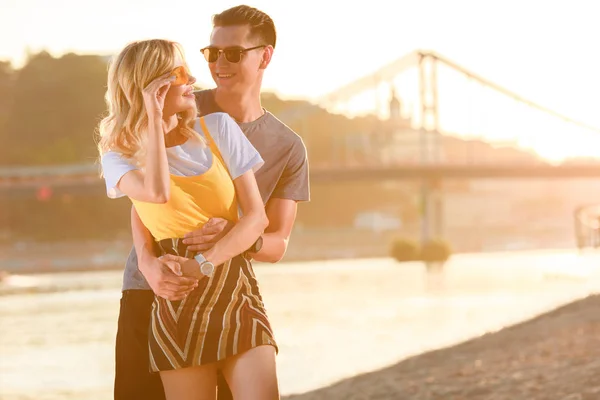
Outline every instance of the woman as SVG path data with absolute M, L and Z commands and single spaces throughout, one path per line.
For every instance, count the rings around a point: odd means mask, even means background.
M 129 196 L 142 222 L 152 234 L 165 254 L 174 254 L 190 258 L 180 266 L 184 274 L 198 278 L 198 286 L 183 301 L 171 302 L 156 296 L 153 307 L 150 330 L 150 369 L 160 373 L 168 400 L 214 399 L 216 395 L 216 370 L 221 369 L 236 399 L 279 399 L 275 363 L 276 345 L 251 265 L 238 255 L 253 244 L 268 224 L 253 171 L 262 165 L 262 160 L 235 122 L 225 113 L 216 113 L 197 119 L 193 85 L 195 78 L 188 74 L 180 45 L 164 40 L 150 40 L 131 43 L 119 54 L 110 67 L 106 97 L 109 115 L 101 121 L 99 150 L 109 197 Z M 212 249 L 202 254 L 189 253 L 180 239 L 188 232 L 195 230 L 214 216 L 238 222 Z

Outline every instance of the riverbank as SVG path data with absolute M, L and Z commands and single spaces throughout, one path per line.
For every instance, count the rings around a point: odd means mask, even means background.
M 600 296 L 593 295 L 541 315 L 536 318 L 466 342 L 455 346 L 419 355 L 385 368 L 348 379 L 328 387 L 300 395 L 285 397 L 289 400 L 329 400 L 333 399 L 356 400 L 362 399 L 457 400 L 600 400 Z

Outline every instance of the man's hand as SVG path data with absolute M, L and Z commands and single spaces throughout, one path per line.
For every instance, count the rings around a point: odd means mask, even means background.
M 202 228 L 187 234 L 184 237 L 183 243 L 187 245 L 189 250 L 199 252 L 205 251 L 213 247 L 215 243 L 228 233 L 230 229 L 234 226 L 234 223 L 221 218 L 211 218 Z
M 198 280 L 206 277 L 201 272 L 199 263 L 194 259 L 187 258 L 169 254 L 165 254 L 167 255 L 162 256 L 162 260 L 168 263 L 175 264 L 180 272 L 183 276 L 190 277 L 194 278 Z
M 198 283 L 197 279 L 187 276 L 182 276 L 182 266 L 174 260 L 163 257 L 159 258 L 151 257 L 139 262 L 139 268 L 153 291 L 156 295 L 165 299 L 172 301 L 176 301 L 183 300 L 192 290 L 196 288 Z

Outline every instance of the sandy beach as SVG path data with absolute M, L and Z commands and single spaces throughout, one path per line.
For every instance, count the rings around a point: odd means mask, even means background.
M 351 400 L 374 399 L 449 400 L 600 400 L 600 296 L 594 295 L 559 308 L 533 319 L 455 346 L 423 354 L 406 360 L 389 367 L 348 379 L 328 387 L 301 395 L 285 397 L 289 400 L 321 400 L 338 399 Z

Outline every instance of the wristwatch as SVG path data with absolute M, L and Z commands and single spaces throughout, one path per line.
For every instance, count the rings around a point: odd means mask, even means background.
M 215 268 L 213 263 L 209 261 L 204 257 L 202 253 L 198 253 L 194 258 L 199 264 L 199 268 L 201 273 L 206 276 L 211 276 L 213 273 Z
M 252 258 L 250 254 L 254 254 L 259 252 L 261 249 L 263 245 L 263 239 L 262 235 L 258 237 L 258 238 L 253 245 L 249 248 L 242 254 L 245 259 L 250 260 Z

